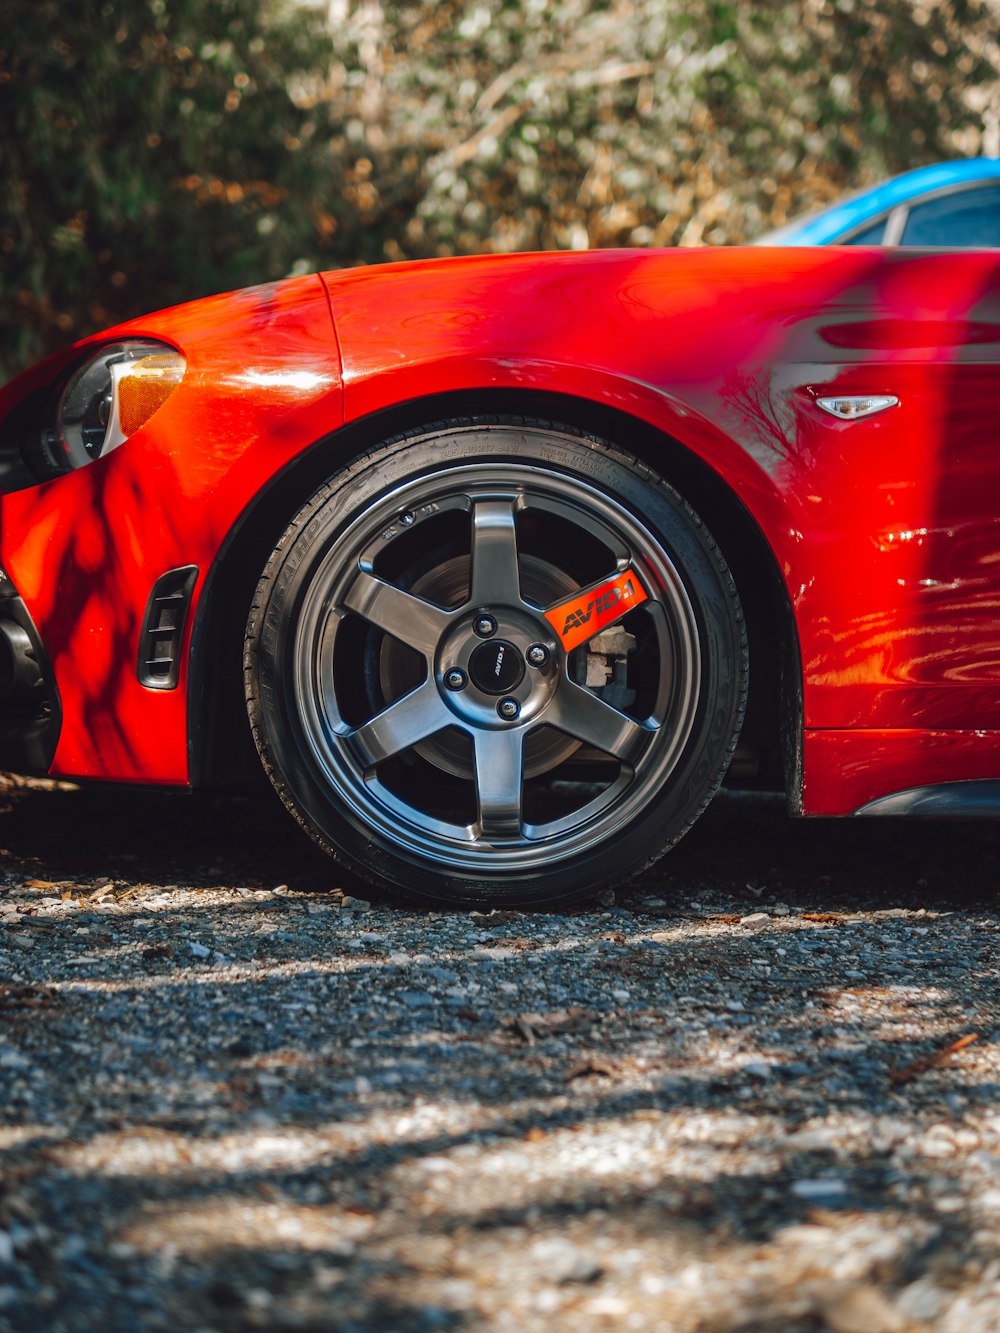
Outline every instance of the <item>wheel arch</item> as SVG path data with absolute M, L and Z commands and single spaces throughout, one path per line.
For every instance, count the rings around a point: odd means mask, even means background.
M 271 552 L 295 513 L 334 471 L 390 437 L 448 420 L 522 417 L 574 428 L 611 440 L 653 468 L 691 504 L 717 542 L 736 581 L 747 624 L 750 659 L 750 693 L 743 731 L 733 768 L 734 781 L 785 789 L 793 810 L 801 806 L 802 670 L 793 610 L 774 553 L 753 516 L 725 480 L 685 444 L 641 418 L 602 403 L 565 394 L 504 389 L 436 394 L 368 415 L 323 438 L 292 460 L 255 496 L 228 533 L 206 577 L 193 628 L 188 669 L 188 748 L 190 781 L 193 786 L 233 785 L 264 778 L 247 723 L 241 685 L 243 637 L 254 590 Z

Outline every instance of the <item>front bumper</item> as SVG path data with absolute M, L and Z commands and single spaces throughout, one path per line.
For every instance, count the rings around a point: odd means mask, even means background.
M 59 697 L 50 663 L 32 618 L 9 576 L 0 569 L 0 768 L 30 775 L 44 775 L 49 769 L 57 746 L 62 718 Z

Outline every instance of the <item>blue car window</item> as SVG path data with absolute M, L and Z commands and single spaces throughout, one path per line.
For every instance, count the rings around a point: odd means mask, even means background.
M 847 239 L 837 242 L 838 244 L 853 245 L 870 245 L 874 246 L 882 244 L 886 226 L 887 218 L 883 218 L 876 223 L 854 234 Z
M 970 189 L 947 194 L 911 207 L 901 241 L 904 246 L 936 246 L 986 248 L 1000 246 L 1000 187 Z

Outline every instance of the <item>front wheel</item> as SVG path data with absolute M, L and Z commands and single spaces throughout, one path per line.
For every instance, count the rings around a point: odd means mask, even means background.
M 734 583 L 717 547 L 686 501 L 643 464 L 603 441 L 540 422 L 448 423 L 388 442 L 332 478 L 291 521 L 263 572 L 249 620 L 245 660 L 248 709 L 260 756 L 279 794 L 309 834 L 363 881 L 395 893 L 466 904 L 543 902 L 616 885 L 658 857 L 686 831 L 720 784 L 738 736 L 746 695 L 746 640 Z

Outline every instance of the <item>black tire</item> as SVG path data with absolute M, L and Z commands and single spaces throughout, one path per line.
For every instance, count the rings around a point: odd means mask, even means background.
M 746 698 L 747 640 L 734 582 L 715 543 L 686 501 L 643 463 L 604 441 L 543 421 L 492 419 L 448 422 L 390 440 L 334 476 L 293 518 L 262 573 L 245 636 L 245 684 L 250 720 L 261 759 L 279 795 L 307 832 L 360 880 L 396 894 L 461 904 L 530 904 L 569 898 L 621 883 L 659 857 L 688 830 L 720 784 L 738 738 Z

